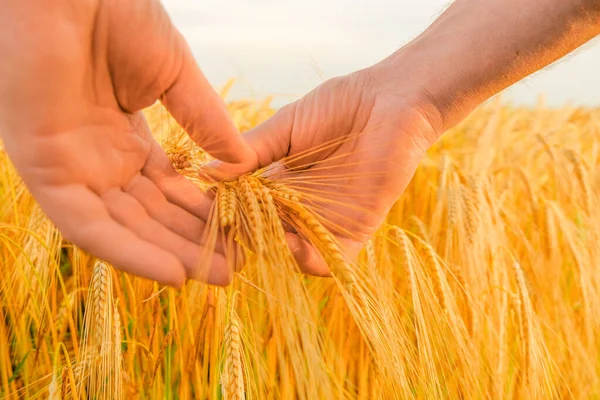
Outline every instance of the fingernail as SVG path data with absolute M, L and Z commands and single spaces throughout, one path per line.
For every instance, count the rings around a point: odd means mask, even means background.
M 214 182 L 219 180 L 218 173 L 218 167 L 220 163 L 217 159 L 208 163 L 200 167 L 197 172 L 200 178 L 209 182 Z

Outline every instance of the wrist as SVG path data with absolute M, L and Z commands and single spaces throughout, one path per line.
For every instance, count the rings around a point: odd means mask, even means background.
M 468 115 L 482 100 L 480 95 L 482 90 L 470 84 L 474 81 L 467 76 L 469 72 L 462 63 L 453 53 L 452 43 L 447 43 L 443 40 L 431 40 L 427 38 L 418 38 L 384 60 L 372 67 L 375 73 L 382 76 L 384 91 L 393 93 L 404 92 L 409 93 L 408 98 L 426 115 L 439 136 L 453 127 Z
M 386 108 L 398 110 L 410 109 L 417 112 L 427 123 L 431 128 L 432 133 L 428 135 L 428 144 L 431 145 L 437 141 L 441 135 L 454 125 L 456 110 L 451 107 L 453 103 L 446 94 L 452 79 L 448 74 L 444 78 L 436 76 L 435 68 L 430 68 L 429 56 L 424 48 L 419 47 L 413 42 L 379 63 L 359 72 L 363 77 L 364 84 L 372 90 L 379 101 L 388 105 Z

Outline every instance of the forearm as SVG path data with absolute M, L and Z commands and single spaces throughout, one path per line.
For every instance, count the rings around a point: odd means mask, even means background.
M 421 35 L 382 63 L 399 75 L 409 73 L 411 82 L 422 86 L 438 111 L 437 129 L 440 134 L 460 121 L 482 102 L 507 87 L 564 56 L 600 33 L 600 0 L 458 0 L 451 6 Z

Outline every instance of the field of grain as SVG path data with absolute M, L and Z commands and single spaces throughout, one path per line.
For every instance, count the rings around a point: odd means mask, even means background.
M 0 152 L 0 398 L 192 399 L 600 399 L 600 208 L 598 203 L 600 190 L 600 110 L 579 108 L 517 108 L 495 100 L 477 110 L 429 151 L 409 186 L 355 263 L 347 263 L 326 226 L 327 216 L 311 205 L 311 195 L 285 181 L 265 180 L 257 173 L 226 184 L 197 183 L 217 197 L 206 235 L 209 242 L 223 234 L 232 253 L 243 252 L 241 268 L 226 289 L 190 281 L 179 291 L 121 273 L 63 240 L 20 181 L 5 152 Z M 160 106 L 147 109 L 150 125 L 180 171 L 194 180 L 194 169 L 209 159 L 193 146 Z M 285 242 L 281 220 L 295 227 L 319 249 L 335 277 L 320 278 L 301 275 Z M 269 100 L 228 102 L 228 108 L 242 132 L 273 115 Z

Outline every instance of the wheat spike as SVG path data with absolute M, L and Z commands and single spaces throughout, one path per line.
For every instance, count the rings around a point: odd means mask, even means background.
M 240 332 L 240 326 L 235 311 L 231 308 L 229 319 L 225 329 L 224 341 L 226 358 L 225 361 L 225 371 L 223 377 L 223 394 L 225 400 L 244 400 L 244 378 L 242 360 L 242 344 Z
M 164 353 L 165 352 L 167 347 L 171 342 L 174 332 L 175 331 L 171 330 L 165 336 L 160 350 L 157 356 L 156 355 L 151 381 L 151 383 L 154 383 L 155 378 L 156 380 L 156 375 L 160 366 L 163 361 L 163 357 Z
M 472 183 L 468 186 L 461 186 L 462 201 L 465 211 L 465 226 L 467 234 L 467 238 L 471 244 L 477 236 L 480 223 L 480 190 L 478 182 L 475 178 L 471 178 L 468 180 Z
M 276 196 L 285 200 L 291 201 L 296 203 L 300 201 L 302 197 L 301 193 L 281 183 L 273 181 L 267 179 L 263 179 L 263 184 Z
M 220 185 L 217 191 L 217 203 L 220 226 L 223 228 L 233 225 L 237 211 L 237 200 L 236 196 L 235 191 L 231 186 L 227 185 Z
M 112 291 L 112 272 L 107 264 L 99 260 L 95 264 L 90 284 L 84 317 L 83 338 L 80 354 L 80 360 L 75 366 L 73 370 L 77 380 L 77 391 L 81 393 L 86 392 L 99 399 L 118 399 L 122 397 L 122 385 L 120 340 L 121 330 L 120 316 L 115 308 Z
M 243 177 L 239 179 L 239 183 L 236 187 L 236 195 L 240 200 L 243 211 L 243 215 L 247 218 L 247 223 L 252 230 L 256 232 L 262 232 L 263 226 L 263 220 L 261 216 L 261 210 L 259 202 L 254 192 L 248 177 Z M 246 240 L 253 244 L 254 249 L 259 256 L 263 255 L 264 251 L 264 244 L 261 237 L 247 237 Z
M 579 184 L 584 193 L 584 204 L 585 210 L 588 214 L 590 212 L 592 200 L 591 199 L 591 191 L 587 179 L 587 171 L 583 163 L 577 154 L 573 150 L 569 149 L 564 149 L 563 152 L 565 156 L 572 166 L 576 177 Z
M 541 134 L 537 133 L 536 136 L 537 139 L 544 149 L 545 151 L 549 156 L 553 164 L 555 163 L 556 159 L 554 152 L 551 147 L 546 140 Z
M 404 231 L 400 228 L 396 226 L 393 226 L 390 231 L 391 235 L 391 239 L 400 246 L 400 260 L 401 266 L 403 271 L 408 272 L 408 264 L 410 261 L 410 240 Z
M 455 227 L 457 219 L 458 212 L 457 197 L 453 189 L 449 188 L 447 195 L 448 198 L 447 213 L 448 226 L 450 230 Z
M 189 155 L 183 152 L 169 152 L 168 157 L 173 166 L 176 170 L 183 170 L 190 167 L 191 166 L 190 157 Z
M 64 298 L 58 311 L 56 317 L 54 321 L 56 328 L 57 334 L 60 341 L 65 332 L 67 328 L 69 322 L 69 318 L 75 301 L 75 293 L 71 293 Z
M 424 251 L 425 264 L 428 270 L 433 274 L 434 290 L 436 296 L 444 312 L 447 313 L 449 303 L 447 294 L 445 290 L 445 284 L 446 280 L 445 275 L 439 263 L 434 249 L 428 243 L 420 242 Z
M 35 205 L 31 211 L 31 215 L 25 217 L 28 221 L 27 228 L 32 234 L 26 235 L 18 262 L 13 264 L 22 266 L 18 268 L 9 268 L 3 272 L 5 276 L 0 284 L 0 292 L 3 286 L 14 288 L 14 295 L 10 300 L 20 309 L 27 307 L 28 300 L 33 300 L 28 303 L 33 307 L 29 307 L 30 312 L 34 314 L 34 320 L 38 321 L 44 317 L 43 311 L 48 301 L 47 291 L 49 287 L 55 259 L 59 253 L 58 248 L 61 239 L 56 227 L 49 220 L 38 205 Z M 25 316 L 30 313 L 19 312 L 20 316 Z M 12 263 L 2 264 L 8 268 Z
M 395 252 L 388 252 L 390 253 L 397 254 L 400 272 L 407 275 L 410 281 L 409 269 L 411 261 L 410 240 L 406 234 L 403 229 L 396 226 L 392 226 L 389 232 L 390 240 L 399 246 L 399 251 Z M 412 292 L 413 286 L 409 281 L 407 287 L 406 285 L 407 295 L 408 298 L 412 298 Z
M 110 273 L 109 267 L 104 262 L 97 262 L 94 269 L 92 279 L 91 285 L 93 304 L 93 309 L 95 324 L 94 330 L 96 340 L 95 344 L 100 348 L 101 353 L 103 350 L 105 338 L 104 336 L 110 323 L 109 318 L 109 298 L 111 295 L 112 289 Z

